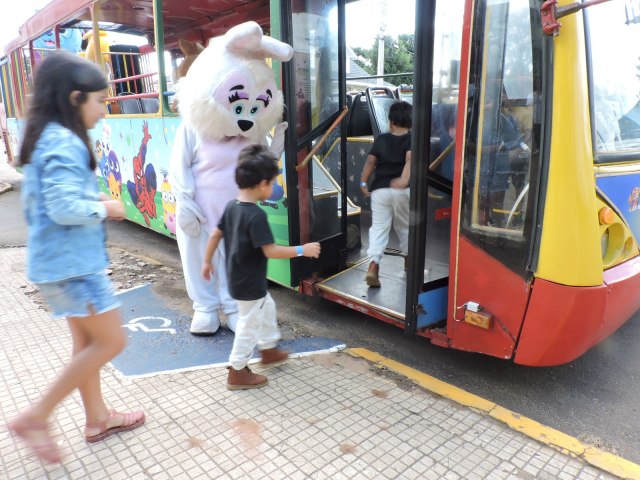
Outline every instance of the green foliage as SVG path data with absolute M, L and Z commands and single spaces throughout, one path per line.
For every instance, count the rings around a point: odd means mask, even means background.
M 389 74 L 413 72 L 414 66 L 415 43 L 413 34 L 401 34 L 398 38 L 394 38 L 387 36 L 384 39 L 384 73 Z M 367 49 L 363 48 L 353 48 L 356 55 L 365 59 L 365 62 L 356 58 L 356 63 L 368 73 L 372 75 L 376 75 L 378 56 L 378 43 L 376 39 L 371 48 Z M 411 75 L 388 78 L 384 80 L 395 85 L 406 84 L 412 84 L 413 80 Z

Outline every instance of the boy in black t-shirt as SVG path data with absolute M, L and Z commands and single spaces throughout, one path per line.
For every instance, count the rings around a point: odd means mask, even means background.
M 400 241 L 400 248 L 405 258 L 405 271 L 408 246 L 409 214 L 409 184 L 411 157 L 411 144 L 412 106 L 408 102 L 398 101 L 392 104 L 389 111 L 389 119 L 390 131 L 380 135 L 376 138 L 369 154 L 361 175 L 361 190 L 366 197 L 371 196 L 372 224 L 369 231 L 369 247 L 367 253 L 372 259 L 364 281 L 371 287 L 380 287 L 379 274 L 379 266 L 389 239 L 390 230 L 392 226 Z M 369 182 L 373 173 L 373 181 Z
M 236 181 L 240 189 L 237 199 L 229 202 L 217 227 L 210 235 L 205 252 L 202 274 L 205 279 L 209 280 L 212 270 L 211 259 L 221 240 L 224 239 L 226 252 L 226 265 L 230 294 L 238 302 L 239 314 L 230 361 L 227 388 L 231 390 L 258 388 L 269 383 L 265 376 L 253 373 L 247 366 L 255 347 L 259 348 L 261 355 L 261 365 L 272 366 L 287 361 L 288 353 L 275 347 L 281 338 L 276 318 L 275 304 L 267 289 L 267 258 L 292 258 L 297 256 L 318 257 L 320 253 L 320 245 L 316 242 L 290 247 L 276 245 L 265 214 L 255 203 L 268 199 L 272 193 L 274 181 L 278 173 L 277 161 L 264 145 L 252 145 L 241 151 L 236 172 Z

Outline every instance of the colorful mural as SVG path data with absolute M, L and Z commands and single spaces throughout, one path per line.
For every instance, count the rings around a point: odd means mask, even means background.
M 168 175 L 170 154 L 176 129 L 182 119 L 175 117 L 137 117 L 119 118 L 114 116 L 106 119 L 90 132 L 99 164 L 99 171 L 101 187 L 105 194 L 122 199 L 128 219 L 170 237 L 175 238 L 176 222 L 176 201 Z M 282 172 L 283 158 L 279 162 L 280 170 L 272 196 L 262 207 L 267 214 L 277 244 L 289 245 L 289 230 L 285 180 Z M 288 260 L 269 260 L 268 277 L 276 282 L 291 287 L 290 265 Z
M 639 207 L 640 191 L 640 174 L 626 174 L 622 175 L 616 175 L 597 177 L 596 184 L 598 188 L 612 203 L 629 227 L 635 238 L 636 242 L 640 243 L 640 211 Z
M 176 202 L 168 176 L 170 155 L 176 130 L 181 121 L 179 117 L 124 117 L 112 116 L 102 121 L 89 133 L 98 164 L 97 173 L 101 189 L 106 195 L 121 199 L 125 207 L 126 219 L 175 239 L 175 218 Z M 284 156 L 279 163 L 280 170 L 272 196 L 262 207 L 267 214 L 276 243 L 289 246 L 289 229 L 285 179 L 282 170 Z M 291 288 L 290 260 L 269 259 L 268 277 L 275 282 Z M 7 125 L 13 151 L 18 152 L 19 127 L 20 123 L 10 118 Z M 157 178 L 156 171 L 162 176 Z

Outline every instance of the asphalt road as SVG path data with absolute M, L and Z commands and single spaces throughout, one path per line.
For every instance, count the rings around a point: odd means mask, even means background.
M 638 413 L 640 405 L 640 313 L 636 315 L 611 337 L 574 362 L 559 367 L 543 368 L 522 367 L 508 361 L 433 346 L 426 339 L 405 336 L 401 330 L 320 298 L 302 296 L 295 292 L 273 284 L 271 292 L 276 300 L 280 322 L 297 335 L 319 335 L 343 340 L 349 347 L 365 347 L 485 398 L 546 425 L 618 454 L 640 464 L 640 439 Z M 168 266 L 179 268 L 179 255 L 175 241 L 128 222 L 113 222 L 108 228 L 110 244 L 157 260 Z M 2 215 L 2 227 L 0 231 L 0 247 L 25 245 L 26 232 L 19 207 L 19 195 L 16 190 L 0 195 L 0 211 Z

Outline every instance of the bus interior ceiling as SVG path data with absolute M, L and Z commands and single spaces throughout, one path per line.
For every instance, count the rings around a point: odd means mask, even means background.
M 165 47 L 174 48 L 182 38 L 187 40 L 199 42 L 206 46 L 207 42 L 210 38 L 224 34 L 231 27 L 247 21 L 255 21 L 268 33 L 270 29 L 270 0 L 256 0 L 235 2 L 232 7 L 227 0 L 191 0 L 187 2 L 180 0 L 163 0 L 163 14 L 165 34 Z
M 199 42 L 205 45 L 211 37 L 222 35 L 230 28 L 238 24 L 251 20 L 260 24 L 265 31 L 269 32 L 270 22 L 270 11 L 269 0 L 236 1 L 232 7 L 226 0 L 191 0 L 187 2 L 180 0 L 163 0 L 162 6 L 164 29 L 164 43 L 166 48 L 171 49 L 177 48 L 178 42 L 181 38 Z M 153 0 L 101 0 L 95 3 L 95 13 L 103 29 L 102 22 L 110 24 L 108 30 L 116 32 L 143 36 L 149 39 L 154 39 Z M 78 22 L 91 22 L 90 10 L 86 9 L 60 25 L 64 28 L 76 26 Z
M 149 78 L 140 78 L 123 82 L 122 78 L 133 75 L 151 76 L 155 73 L 139 64 L 143 53 L 152 53 L 156 46 L 154 26 L 153 0 L 100 0 L 95 3 L 95 14 L 101 31 L 133 35 L 146 38 L 149 46 L 139 48 L 132 45 L 108 46 L 112 57 L 109 62 L 114 74 L 113 98 L 110 107 L 110 113 L 136 114 L 155 113 L 159 111 L 159 97 L 149 98 L 157 89 Z M 169 52 L 175 61 L 186 56 L 179 48 L 180 40 L 188 40 L 205 46 L 210 38 L 224 34 L 232 26 L 251 20 L 257 22 L 265 31 L 269 31 L 270 23 L 269 0 L 256 0 L 235 2 L 232 7 L 226 0 L 192 0 L 188 2 L 173 0 L 163 0 L 162 7 L 164 31 L 163 42 L 165 50 Z M 84 9 L 59 25 L 63 28 L 80 28 L 85 31 L 92 29 L 90 9 Z M 173 80 L 168 80 L 169 91 L 174 90 L 170 84 Z M 123 98 L 133 94 L 137 95 L 132 98 Z M 146 67 L 153 65 L 147 61 Z

